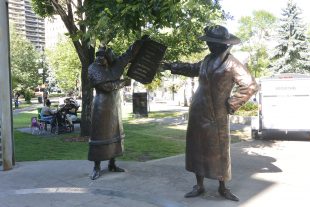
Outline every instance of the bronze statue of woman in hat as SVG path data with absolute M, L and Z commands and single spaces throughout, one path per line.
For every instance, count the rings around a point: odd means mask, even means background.
M 171 73 L 192 77 L 199 77 L 199 85 L 192 99 L 189 111 L 189 116 L 186 140 L 186 169 L 191 172 L 195 173 L 197 183 L 189 193 L 185 194 L 185 197 L 197 197 L 205 191 L 203 183 L 204 178 L 214 179 L 219 181 L 219 186 L 218 190 L 219 194 L 227 199 L 235 201 L 240 200 L 225 186 L 225 182 L 231 179 L 230 135 L 229 118 L 229 114 L 232 114 L 245 103 L 258 89 L 258 85 L 245 66 L 238 61 L 230 52 L 231 47 L 240 42 L 239 38 L 229 33 L 225 27 L 218 25 L 205 27 L 205 35 L 199 38 L 207 43 L 210 53 L 201 61 L 193 64 L 187 63 L 165 63 L 163 67 L 167 70 L 171 70 Z M 231 95 L 232 90 L 235 85 L 237 90 Z

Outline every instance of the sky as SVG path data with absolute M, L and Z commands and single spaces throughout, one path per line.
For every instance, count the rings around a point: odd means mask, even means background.
M 276 17 L 280 17 L 282 9 L 286 8 L 287 0 L 220 0 L 220 3 L 225 11 L 230 13 L 234 17 L 234 21 L 228 21 L 226 26 L 231 33 L 235 33 L 238 29 L 238 20 L 243 16 L 252 16 L 252 12 L 256 10 L 263 10 L 267 11 L 271 13 Z M 303 22 L 309 25 L 310 23 L 310 0 L 293 0 L 302 11 L 302 15 L 300 16 L 303 20 Z

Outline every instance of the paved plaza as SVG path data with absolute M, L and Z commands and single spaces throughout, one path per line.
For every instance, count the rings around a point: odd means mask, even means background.
M 84 160 L 19 162 L 11 171 L 0 171 L 0 207 L 85 207 L 100 207 L 104 206 L 111 207 L 210 207 L 232 207 L 293 206 L 304 207 L 308 206 L 309 179 L 310 169 L 308 162 L 310 155 L 310 142 L 304 141 L 271 141 L 251 140 L 232 144 L 231 148 L 232 154 L 232 164 L 233 180 L 227 184 L 240 198 L 239 202 L 228 201 L 219 196 L 217 192 L 217 181 L 209 180 L 205 182 L 206 193 L 196 198 L 183 198 L 184 194 L 192 188 L 195 180 L 193 174 L 186 171 L 184 167 L 184 155 L 177 156 L 145 162 L 117 162 L 128 171 L 124 173 L 113 173 L 105 171 L 103 175 L 97 180 L 93 181 L 89 179 L 89 174 L 93 166 L 91 162 Z M 103 163 L 102 167 L 106 167 L 107 163 Z

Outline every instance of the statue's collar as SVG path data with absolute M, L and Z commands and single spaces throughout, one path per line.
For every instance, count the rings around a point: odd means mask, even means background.
M 217 56 L 214 55 L 214 62 L 213 64 L 214 68 L 217 68 L 221 66 L 225 61 L 230 53 L 230 51 L 232 47 L 232 45 L 230 45 L 224 52 Z

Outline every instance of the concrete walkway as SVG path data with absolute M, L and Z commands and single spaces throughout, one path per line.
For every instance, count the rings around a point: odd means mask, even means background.
M 126 173 L 111 173 L 106 171 L 96 182 L 89 179 L 89 174 L 92 169 L 92 163 L 85 160 L 69 161 L 48 161 L 26 162 L 17 163 L 13 170 L 7 171 L 0 171 L 0 207 L 93 207 L 186 207 L 234 207 L 293 206 L 304 207 L 309 206 L 308 194 L 310 167 L 308 163 L 310 155 L 310 142 L 300 141 L 268 141 L 253 140 L 236 143 L 231 145 L 233 180 L 227 184 L 240 198 L 240 202 L 236 202 L 225 200 L 218 195 L 217 191 L 218 181 L 205 180 L 206 193 L 200 197 L 187 199 L 182 196 L 191 189 L 195 180 L 193 174 L 188 172 L 184 169 L 184 155 L 146 162 L 128 162 L 118 161 L 119 165 L 127 169 Z M 102 163 L 102 167 L 106 168 L 106 163 Z

